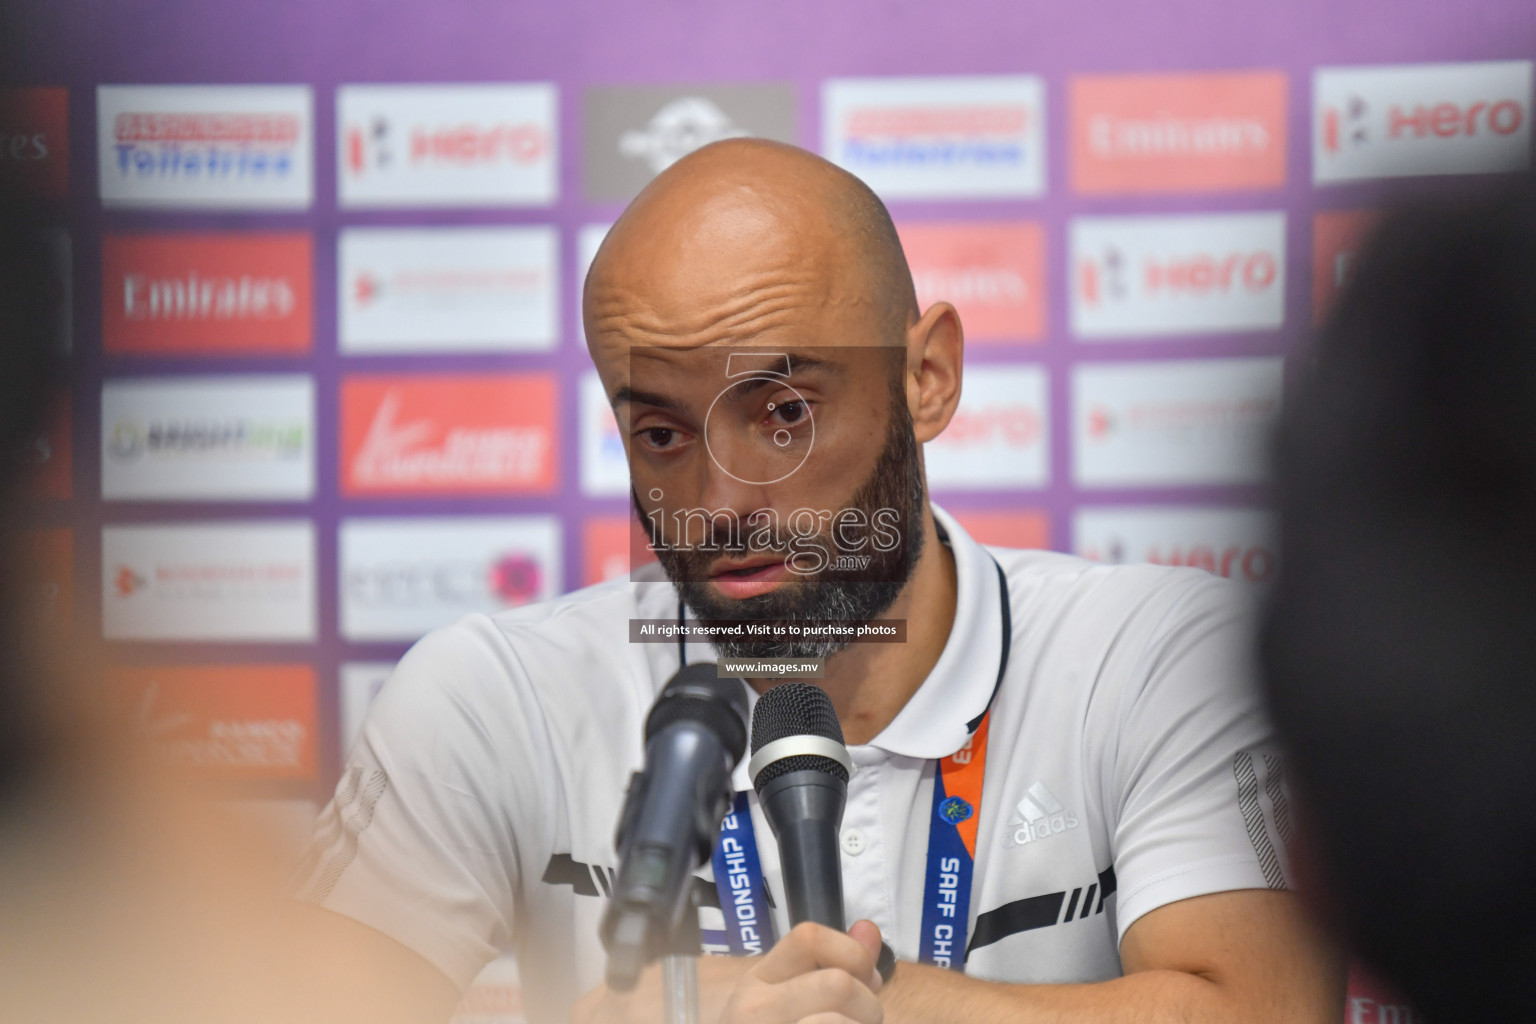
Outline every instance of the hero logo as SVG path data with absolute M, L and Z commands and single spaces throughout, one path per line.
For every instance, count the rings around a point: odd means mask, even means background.
M 1074 278 L 1072 317 L 1075 333 L 1087 339 L 1155 336 L 1176 333 L 1277 328 L 1283 320 L 1284 278 L 1284 215 L 1279 213 L 1176 217 L 1081 218 L 1072 225 Z
M 1075 520 L 1075 551 L 1083 557 L 1112 564 L 1142 563 L 1199 568 L 1222 577 L 1255 584 L 1270 583 L 1278 566 L 1269 520 L 1261 511 L 1248 509 L 1192 508 L 1109 508 L 1080 510 Z
M 1521 170 L 1528 165 L 1532 79 L 1531 62 L 1494 62 L 1486 63 L 1331 69 L 1318 70 L 1314 82 L 1315 108 L 1314 178 L 1319 183 L 1383 177 Z
M 414 124 L 402 132 L 387 117 L 375 117 L 367 124 L 348 127 L 345 156 L 353 175 L 362 176 L 373 170 L 385 170 L 398 161 L 413 167 L 431 164 L 446 166 L 477 166 L 504 162 L 526 166 L 541 160 L 549 149 L 549 138 L 542 125 L 531 123 L 478 125 L 473 123 Z
M 548 84 L 519 85 L 423 85 L 341 86 L 337 100 L 339 197 L 343 206 L 494 206 L 547 204 L 555 195 L 555 92 Z
M 1048 481 L 1049 465 L 1046 439 L 1047 407 L 1047 378 L 1040 366 L 992 365 L 969 381 L 960 404 L 946 430 L 924 447 L 930 484 L 939 489 L 988 489 L 1000 486 L 1041 486 Z
M 665 105 L 652 117 L 644 130 L 625 131 L 619 138 L 619 152 L 623 157 L 643 160 L 653 173 L 659 174 L 682 157 L 705 145 L 725 139 L 747 137 L 750 133 L 736 125 L 722 109 L 707 98 L 691 96 L 677 99 Z
M 107 203 L 172 206 L 305 207 L 311 200 L 310 92 L 307 87 L 267 87 L 101 86 L 98 91 L 98 126 L 102 199 Z

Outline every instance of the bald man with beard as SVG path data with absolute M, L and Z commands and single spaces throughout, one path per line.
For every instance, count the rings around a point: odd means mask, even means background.
M 305 900 L 327 910 L 338 941 L 389 945 L 412 980 L 436 979 L 446 1016 L 454 997 L 499 950 L 515 951 L 532 1020 L 652 1021 L 660 1014 L 654 970 L 633 996 L 606 991 L 597 929 L 613 867 L 612 831 L 629 773 L 641 766 L 643 716 L 680 663 L 721 659 L 815 659 L 853 757 L 842 844 L 849 935 L 808 924 L 789 930 L 776 848 L 741 767 L 734 782 L 761 873 L 752 881 L 780 941 L 760 943 L 706 865 L 700 921 L 708 944 L 757 955 L 704 958 L 701 970 L 704 1021 L 784 1021 L 1336 1021 L 1342 1009 L 1342 971 L 1287 892 L 1288 802 L 1282 766 L 1249 678 L 1246 595 L 1198 570 L 1102 566 L 1054 553 L 983 548 L 927 497 L 920 446 L 942 433 L 961 399 L 961 315 L 946 301 L 920 310 L 899 241 L 883 204 L 857 178 L 794 146 L 734 139 L 700 149 L 659 176 L 617 221 L 594 260 L 583 300 L 589 349 L 625 441 L 636 509 L 661 565 L 545 604 L 466 620 L 425 637 L 402 661 L 373 710 L 320 824 Z M 715 643 L 630 643 L 629 619 L 727 626 L 745 621 L 777 627 L 774 639 L 722 635 Z M 825 625 L 903 622 L 902 643 L 857 643 Z M 884 985 L 872 969 L 882 939 L 902 961 Z M 779 680 L 749 678 L 750 700 Z

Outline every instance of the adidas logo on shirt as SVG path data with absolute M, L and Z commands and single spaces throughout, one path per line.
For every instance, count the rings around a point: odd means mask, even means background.
M 1011 831 L 1004 834 L 1004 848 L 1026 845 L 1078 827 L 1079 819 L 1075 814 L 1069 813 L 1042 782 L 1036 781 L 1026 792 L 1026 796 L 1017 804 L 1015 817 L 1010 821 Z

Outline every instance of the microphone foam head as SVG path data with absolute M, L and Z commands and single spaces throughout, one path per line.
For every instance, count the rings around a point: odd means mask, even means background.
M 747 700 L 744 681 L 738 678 L 717 678 L 717 667 L 713 662 L 686 665 L 666 685 L 649 713 L 645 724 L 644 737 L 647 742 L 662 729 L 684 720 L 697 722 L 718 736 L 730 754 L 733 764 L 741 759 L 747 743 Z
M 844 745 L 843 734 L 830 698 L 818 687 L 804 683 L 783 683 L 770 689 L 758 699 L 752 714 L 751 750 L 755 754 L 770 743 L 793 736 L 814 736 Z M 784 757 L 767 764 L 753 780 L 754 787 L 760 791 L 764 785 L 788 773 L 803 770 L 816 770 L 837 776 L 846 783 L 848 777 L 848 768 L 829 757 L 808 754 Z

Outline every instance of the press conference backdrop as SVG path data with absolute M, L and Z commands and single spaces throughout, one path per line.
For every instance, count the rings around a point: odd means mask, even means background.
M 1074 551 L 1096 559 L 1187 564 L 1262 587 L 1278 564 L 1263 510 L 1264 441 L 1281 405 L 1286 362 L 1332 299 L 1376 210 L 1408 192 L 1453 190 L 1530 162 L 1536 10 L 1518 2 L 1058 3 L 660 3 L 202 4 L 165 0 L 152 11 L 66 0 L 38 9 L 16 88 L 0 92 L 0 190 L 46 210 L 59 295 L 57 330 L 77 369 L 70 401 L 36 451 L 38 590 L 67 634 L 104 638 L 168 759 L 225 780 L 254 810 L 302 827 L 334 781 L 342 755 L 394 660 L 423 632 L 467 613 L 538 601 L 627 571 L 631 531 L 622 445 L 584 350 L 578 306 L 585 266 L 624 203 L 670 162 L 706 141 L 752 134 L 805 145 L 861 176 L 889 203 L 923 301 L 954 301 L 968 330 L 965 392 L 953 425 L 926 450 L 932 492 L 983 542 Z M 516 1017 L 515 966 L 495 967 L 461 1012 L 466 1021 Z M 1386 1020 L 1396 1008 L 1357 988 L 1355 1021 Z

